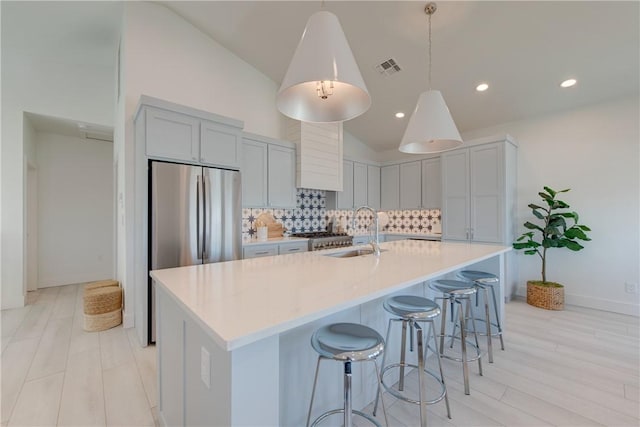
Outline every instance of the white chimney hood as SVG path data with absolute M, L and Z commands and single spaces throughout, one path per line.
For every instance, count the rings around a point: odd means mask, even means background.
M 297 144 L 296 187 L 303 188 L 337 191 L 343 191 L 343 122 L 321 123 L 313 123 L 290 120 L 287 130 L 287 139 Z

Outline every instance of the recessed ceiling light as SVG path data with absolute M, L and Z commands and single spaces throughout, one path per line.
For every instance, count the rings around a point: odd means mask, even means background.
M 476 88 L 477 91 L 481 92 L 486 91 L 489 87 L 490 86 L 486 83 L 480 83 Z
M 560 84 L 561 87 L 566 88 L 574 86 L 577 82 L 575 79 L 567 79 Z
M 397 112 L 395 115 L 396 118 L 403 118 L 405 117 L 405 113 L 401 112 Z

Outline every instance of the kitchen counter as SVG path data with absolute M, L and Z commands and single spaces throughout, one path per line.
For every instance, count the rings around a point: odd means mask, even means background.
M 446 275 L 469 265 L 489 261 L 498 267 L 493 271 L 501 276 L 504 267 L 503 254 L 512 249 L 505 246 L 447 242 L 401 240 L 380 244 L 384 251 L 379 258 L 369 255 L 351 258 L 337 258 L 324 255 L 346 249 L 319 251 L 177 268 L 150 272 L 158 288 L 158 361 L 160 380 L 160 412 L 164 424 L 267 425 L 294 425 L 303 421 L 304 409 L 308 402 L 307 390 L 315 359 L 308 343 L 311 333 L 318 323 L 347 319 L 375 324 L 384 333 L 385 322 L 380 300 L 394 292 L 411 289 L 424 292 L 421 282 Z M 370 390 L 354 399 L 363 405 L 369 401 Z M 175 369 L 184 365 L 184 376 L 178 377 Z M 175 384 L 184 384 L 185 389 L 173 390 Z M 202 390 L 202 383 L 208 384 L 208 389 Z M 177 395 L 186 391 L 191 396 Z M 280 400 L 288 402 L 281 408 Z
M 243 239 L 242 242 L 242 246 L 245 247 L 258 245 L 271 244 L 279 244 L 284 243 L 295 242 L 308 241 L 308 238 L 303 238 L 287 236 L 281 236 L 279 237 L 269 238 L 265 240 L 258 240 L 257 238 Z

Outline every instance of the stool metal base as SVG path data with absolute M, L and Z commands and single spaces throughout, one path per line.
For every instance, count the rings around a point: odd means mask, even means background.
M 478 364 L 479 375 L 483 375 L 482 370 L 481 353 L 477 335 L 477 329 L 475 323 L 475 317 L 471 315 L 471 296 L 477 293 L 477 288 L 471 283 L 452 280 L 436 280 L 429 285 L 431 289 L 442 293 L 443 297 L 434 298 L 437 300 L 442 300 L 442 313 L 441 330 L 437 337 L 440 339 L 440 356 L 446 358 L 462 363 L 464 384 L 464 391 L 466 395 L 470 395 L 469 378 L 469 370 L 468 363 L 477 360 Z M 451 347 L 455 339 L 459 339 L 461 350 L 461 357 L 459 358 L 444 353 L 444 342 L 445 338 L 451 338 Z M 452 306 L 451 319 L 454 324 L 454 328 L 451 335 L 445 334 L 447 303 Z M 468 342 L 466 321 L 470 318 L 473 331 L 473 337 L 475 345 Z M 468 344 L 477 351 L 475 356 L 469 356 L 467 350 Z M 455 334 L 456 327 L 459 322 L 460 328 L 460 337 Z M 454 319 L 454 306 L 457 308 L 458 320 Z
M 426 427 L 427 423 L 426 405 L 436 403 L 444 399 L 446 404 L 448 418 L 451 418 L 450 408 L 436 337 L 435 329 L 433 321 L 440 313 L 439 307 L 432 301 L 424 299 L 433 304 L 434 308 L 424 312 L 402 313 L 403 317 L 389 320 L 386 338 L 388 343 L 393 322 L 402 322 L 402 333 L 400 363 L 385 366 L 387 352 L 383 356 L 383 367 L 380 375 L 382 386 L 395 397 L 406 402 L 419 405 L 421 426 Z M 419 384 L 418 400 L 412 399 L 401 392 L 404 388 L 404 372 L 407 367 L 417 369 Z M 411 339 L 415 330 L 417 344 L 417 351 L 418 365 L 410 364 L 405 362 L 407 324 L 411 330 Z M 429 345 L 430 337 L 433 337 L 440 375 L 430 371 L 425 368 L 427 350 L 431 348 Z M 426 386 L 425 373 L 435 379 L 441 385 L 441 391 L 435 399 L 428 400 L 424 394 Z M 384 374 L 393 369 L 399 369 L 398 392 L 384 381 Z M 426 343 L 423 342 L 423 330 L 419 323 L 428 323 Z M 393 314 L 399 314 L 385 301 L 385 309 Z M 377 409 L 378 401 L 377 398 L 374 409 L 374 416 Z M 411 345 L 411 352 L 414 345 Z

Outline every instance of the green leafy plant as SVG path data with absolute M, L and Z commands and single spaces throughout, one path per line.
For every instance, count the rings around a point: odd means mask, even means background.
M 587 241 L 591 240 L 585 233 L 592 230 L 584 225 L 578 224 L 579 216 L 575 211 L 569 211 L 570 206 L 565 202 L 556 198 L 559 193 L 567 193 L 570 189 L 555 191 L 545 186 L 544 191 L 538 193 L 547 206 L 541 206 L 533 203 L 528 205 L 535 217 L 543 222 L 541 226 L 528 221 L 524 223 L 524 227 L 530 231 L 526 232 L 513 243 L 514 249 L 523 250 L 526 255 L 538 255 L 542 262 L 542 284 L 549 283 L 546 279 L 546 270 L 547 250 L 551 248 L 567 248 L 573 251 L 578 251 L 584 248 L 578 241 Z

